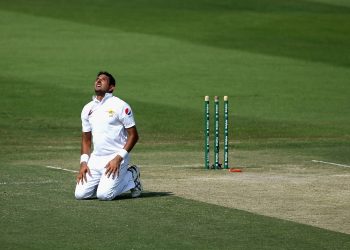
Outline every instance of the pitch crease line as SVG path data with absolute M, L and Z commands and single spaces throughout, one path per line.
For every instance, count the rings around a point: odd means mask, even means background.
M 344 167 L 350 168 L 350 166 L 348 165 L 335 163 L 322 161 L 316 160 L 312 160 L 312 162 L 319 163 L 327 164 L 332 165 Z
M 34 184 L 44 184 L 57 183 L 57 181 L 54 181 L 48 180 L 46 181 L 35 181 L 29 182 L 31 181 L 27 182 L 0 182 L 0 185 L 19 185 Z
M 59 170 L 70 172 L 74 173 L 78 173 L 78 171 L 69 169 L 62 168 L 58 167 L 50 166 L 44 166 L 47 168 Z

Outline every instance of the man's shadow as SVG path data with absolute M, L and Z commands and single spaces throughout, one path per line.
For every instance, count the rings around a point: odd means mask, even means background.
M 149 192 L 145 191 L 143 192 L 142 192 L 141 196 L 137 198 L 138 199 L 149 198 L 162 197 L 171 196 L 175 195 L 171 192 Z M 136 198 L 131 198 L 131 197 L 130 193 L 123 193 L 115 198 L 114 200 L 132 199 L 134 199 Z

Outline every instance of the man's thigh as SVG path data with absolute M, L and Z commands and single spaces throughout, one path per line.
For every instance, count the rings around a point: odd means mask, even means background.
M 81 182 L 77 184 L 76 188 L 75 195 L 77 199 L 84 199 L 96 197 L 96 192 L 102 176 L 103 176 L 105 171 L 105 167 L 110 160 L 116 156 L 111 155 L 103 156 L 97 156 L 93 154 L 91 154 L 90 158 L 87 164 L 90 170 L 91 176 L 87 173 L 86 175 L 87 179 L 87 182 L 81 183 Z
M 109 200 L 113 199 L 118 195 L 129 190 L 134 187 L 134 185 L 131 173 L 127 171 L 128 166 L 128 162 L 126 161 L 125 163 L 123 160 L 119 169 L 119 175 L 114 178 L 112 176 L 108 177 L 104 174 L 102 175 L 98 186 L 97 193 L 97 198 L 101 199 L 102 200 Z
M 87 180 L 85 181 L 84 179 L 84 183 L 81 182 L 77 183 L 75 191 L 75 198 L 78 199 L 86 199 L 96 197 L 96 194 L 97 188 L 101 178 L 101 173 L 98 171 L 94 169 L 90 169 L 90 171 L 91 177 L 87 172 L 86 176 Z

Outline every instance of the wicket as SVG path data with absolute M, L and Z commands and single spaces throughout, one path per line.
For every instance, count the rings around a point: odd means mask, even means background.
M 210 162 L 209 159 L 209 153 L 210 147 L 209 143 L 210 133 L 210 122 L 209 103 L 209 96 L 205 96 L 204 108 L 205 112 L 205 125 L 204 129 L 205 135 L 205 168 L 209 169 Z
M 215 95 L 214 100 L 214 114 L 215 112 L 214 121 L 214 160 L 213 169 L 220 169 L 221 165 L 219 161 L 220 142 L 219 133 L 220 129 L 219 128 L 219 97 Z M 210 123 L 209 100 L 210 100 L 209 96 L 205 96 L 204 105 L 204 116 L 205 114 L 204 121 L 205 128 L 204 126 L 205 142 L 204 144 L 205 148 L 204 150 L 205 152 L 204 156 L 205 160 L 205 168 L 210 170 L 210 159 L 209 155 L 210 147 L 209 143 L 210 139 Z M 228 96 L 224 96 L 224 164 L 223 168 L 228 170 L 228 111 Z

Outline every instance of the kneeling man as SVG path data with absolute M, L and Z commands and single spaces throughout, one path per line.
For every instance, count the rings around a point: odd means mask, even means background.
M 81 150 L 80 169 L 77 178 L 77 183 L 75 191 L 75 195 L 76 199 L 87 199 L 96 197 L 101 200 L 111 200 L 120 194 L 130 190 L 133 198 L 141 196 L 142 186 L 140 179 L 140 169 L 136 166 L 129 166 L 129 153 L 138 141 L 138 135 L 134 119 L 132 110 L 127 103 L 112 94 L 115 88 L 115 80 L 113 76 L 107 72 L 99 72 L 94 85 L 95 95 L 92 101 L 85 105 L 81 113 L 82 127 L 82 137 Z M 93 143 L 93 152 L 90 154 L 92 145 Z

